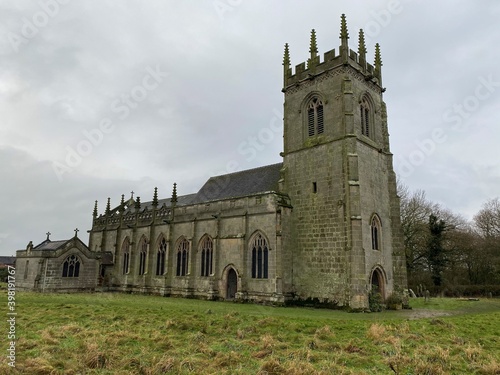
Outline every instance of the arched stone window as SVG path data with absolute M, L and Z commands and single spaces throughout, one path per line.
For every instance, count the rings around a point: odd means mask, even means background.
M 370 102 L 365 94 L 362 98 L 360 104 L 361 127 L 361 132 L 364 136 L 369 137 L 373 137 L 373 126 L 372 121 L 373 123 L 372 108 Z
M 324 129 L 323 102 L 317 97 L 313 97 L 310 101 L 307 107 L 307 113 L 308 135 L 310 137 L 315 135 L 322 134 L 324 131 Z
M 189 243 L 184 237 L 179 243 L 177 249 L 177 259 L 176 272 L 176 276 L 184 276 L 188 274 L 189 249 Z
M 163 236 L 159 244 L 157 252 L 156 267 L 156 275 L 163 275 L 165 272 L 165 266 L 167 247 L 167 243 Z
M 211 238 L 207 234 L 201 241 L 201 276 L 210 276 L 213 272 L 213 242 Z
M 75 255 L 71 255 L 66 258 L 66 259 L 63 264 L 63 268 L 62 277 L 79 277 L 80 263 L 80 262 L 79 258 Z
M 252 263 L 251 267 L 251 272 L 252 278 L 264 279 L 268 278 L 268 267 L 269 251 L 267 241 L 262 234 L 258 233 L 253 239 L 250 246 L 251 250 Z
M 128 238 L 126 238 L 123 243 L 122 246 L 123 261 L 122 262 L 122 272 L 124 275 L 129 273 L 130 259 L 130 243 Z
M 147 240 L 143 237 L 139 245 L 139 275 L 144 275 L 146 272 L 147 252 L 148 248 Z
M 371 241 L 372 249 L 375 250 L 381 250 L 381 223 L 379 218 L 376 214 L 372 217 L 370 226 L 371 228 Z

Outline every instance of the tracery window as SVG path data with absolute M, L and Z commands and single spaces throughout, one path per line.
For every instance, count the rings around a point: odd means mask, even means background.
M 184 276 L 188 274 L 189 249 L 189 242 L 185 239 L 184 239 L 179 242 L 179 244 L 177 248 L 177 256 L 176 275 L 179 276 Z
M 157 253 L 156 271 L 156 275 L 163 275 L 165 272 L 165 263 L 166 257 L 167 243 L 165 239 L 166 238 L 162 238 L 159 245 Z
M 63 268 L 62 277 L 79 277 L 80 262 L 79 258 L 75 255 L 71 255 L 66 258 L 66 259 L 63 264 Z
M 312 136 L 323 133 L 324 131 L 323 103 L 319 98 L 315 97 L 310 101 L 307 110 L 308 136 Z
M 209 236 L 205 236 L 201 244 L 201 276 L 211 276 L 213 269 L 213 241 Z
M 268 278 L 268 255 L 269 251 L 267 242 L 265 238 L 260 234 L 255 236 L 253 241 L 251 245 L 252 267 L 251 274 L 253 278 L 264 279 Z

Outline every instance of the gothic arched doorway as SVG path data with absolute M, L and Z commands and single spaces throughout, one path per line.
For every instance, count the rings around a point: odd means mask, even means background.
M 227 287 L 226 291 L 227 291 L 226 295 L 226 299 L 231 300 L 235 298 L 237 290 L 237 280 L 238 278 L 236 272 L 233 268 L 230 268 L 227 274 Z
M 384 300 L 385 298 L 385 281 L 384 276 L 382 272 L 379 268 L 375 268 L 372 273 L 370 282 L 371 284 L 371 291 L 374 293 L 380 293 L 380 294 Z

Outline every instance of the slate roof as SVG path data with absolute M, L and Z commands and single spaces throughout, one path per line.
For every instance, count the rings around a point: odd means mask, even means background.
M 60 240 L 56 241 L 46 240 L 34 247 L 33 246 L 33 250 L 56 250 L 62 246 L 67 242 L 70 240 Z
M 219 176 L 211 177 L 207 181 L 197 193 L 180 196 L 177 199 L 177 205 L 181 206 L 193 204 L 197 204 L 210 201 L 234 198 L 260 193 L 277 191 L 280 174 L 283 164 L 278 163 L 270 165 Z M 171 207 L 171 198 L 158 199 L 158 209 L 164 206 Z M 152 210 L 152 201 L 141 202 L 141 210 Z M 134 205 L 128 202 L 125 212 L 134 212 Z M 116 212 L 120 206 L 114 209 L 110 212 Z
M 219 200 L 231 198 L 241 197 L 254 194 L 274 191 L 278 191 L 278 182 L 280 178 L 280 171 L 282 168 L 283 163 L 279 163 L 220 176 L 212 177 L 206 182 L 196 195 L 194 199 L 193 203 L 201 203 L 206 201 Z
M 13 265 L 15 263 L 16 257 L 14 256 L 0 256 L 0 264 Z

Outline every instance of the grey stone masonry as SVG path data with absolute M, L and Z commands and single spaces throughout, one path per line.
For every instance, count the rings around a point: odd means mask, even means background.
M 34 247 L 30 243 L 25 250 L 17 250 L 16 255 L 16 287 L 23 290 L 46 292 L 55 291 L 59 292 L 80 291 L 90 291 L 95 290 L 99 282 L 99 268 L 107 254 L 91 252 L 81 240 L 75 236 L 68 240 L 56 241 L 46 240 Z

